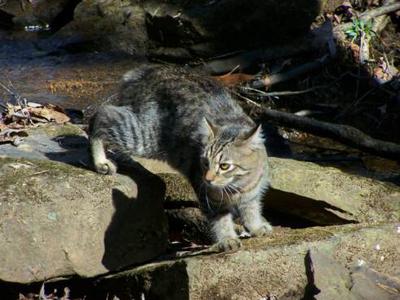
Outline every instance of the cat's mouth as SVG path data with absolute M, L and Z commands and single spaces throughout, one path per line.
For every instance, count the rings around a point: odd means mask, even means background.
M 230 179 L 226 181 L 221 182 L 216 180 L 209 181 L 204 178 L 203 180 L 208 187 L 213 188 L 219 188 L 221 189 L 227 186 L 232 183 L 233 179 Z
M 221 184 L 206 182 L 206 185 L 210 188 L 218 189 L 222 189 L 227 185 L 225 184 Z
M 229 180 L 228 182 L 218 183 L 220 182 L 211 182 L 204 180 L 205 184 L 206 185 L 208 189 L 218 192 L 223 191 L 223 190 L 226 191 L 226 190 L 233 194 L 240 193 L 240 190 L 234 185 L 232 183 L 233 180 Z

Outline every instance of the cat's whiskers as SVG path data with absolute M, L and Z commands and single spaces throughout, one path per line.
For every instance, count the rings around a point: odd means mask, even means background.
M 232 191 L 230 196 L 229 192 L 229 185 L 228 185 L 224 187 L 223 188 L 224 192 L 225 191 L 228 198 L 229 202 L 232 202 L 232 198 L 231 196 L 233 196 Z
M 242 192 L 241 188 L 240 188 L 236 185 L 232 183 L 228 185 L 230 186 L 229 187 L 236 192 L 236 193 L 241 194 Z
M 229 191 L 231 195 L 231 199 L 232 198 L 234 197 L 234 193 L 236 193 L 236 191 L 229 185 L 227 186 L 226 187 L 227 191 Z
M 221 197 L 220 198 L 220 203 L 219 201 L 220 208 L 222 206 L 224 197 L 224 189 L 222 188 L 218 189 L 220 190 Z
M 229 196 L 225 189 L 224 185 L 221 189 L 222 190 L 222 194 L 225 195 L 226 194 L 228 200 L 229 200 Z

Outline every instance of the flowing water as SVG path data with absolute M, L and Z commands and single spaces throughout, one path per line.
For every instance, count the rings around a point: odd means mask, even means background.
M 137 64 L 132 58 L 120 53 L 85 52 L 80 50 L 78 45 L 75 47 L 67 41 L 55 38 L 47 39 L 24 39 L 18 40 L 4 39 L 0 37 L 0 82 L 16 94 L 33 102 L 57 104 L 65 108 L 82 109 L 91 104 L 100 102 L 115 92 L 122 74 Z M 11 96 L 9 91 L 0 88 L 0 99 L 8 100 Z

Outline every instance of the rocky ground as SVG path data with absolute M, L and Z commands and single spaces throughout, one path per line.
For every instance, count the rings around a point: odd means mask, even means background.
M 183 178 L 168 166 L 152 161 L 141 160 L 141 164 L 157 176 L 143 169 L 126 169 L 115 177 L 101 176 L 90 170 L 85 132 L 75 125 L 47 125 L 27 131 L 29 135 L 18 147 L 8 144 L 1 145 L 0 172 L 1 199 L 0 256 L 0 293 L 23 292 L 29 284 L 45 281 L 47 294 L 56 286 L 60 292 L 63 286 L 70 288 L 75 298 L 86 295 L 87 299 L 100 299 L 108 294 L 123 299 L 156 299 L 160 298 L 171 299 L 258 299 L 272 297 L 279 299 L 297 299 L 314 295 L 318 299 L 337 299 L 340 295 L 356 299 L 394 299 L 399 296 L 400 188 L 395 185 L 346 173 L 336 168 L 288 159 L 271 158 L 272 177 L 271 190 L 265 197 L 265 215 L 271 217 L 276 232 L 265 238 L 252 238 L 244 241 L 244 247 L 235 253 L 218 254 L 207 251 L 207 226 L 197 207 L 191 188 Z M 78 276 L 82 278 L 79 286 L 76 282 L 48 280 L 66 276 Z M 293 223 L 305 229 L 290 229 L 286 221 L 292 219 Z

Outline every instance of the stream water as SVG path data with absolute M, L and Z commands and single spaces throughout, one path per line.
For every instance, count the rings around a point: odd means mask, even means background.
M 73 42 L 55 38 L 47 39 L 31 39 L 27 38 L 19 40 L 0 38 L 0 82 L 9 87 L 16 93 L 30 101 L 42 103 L 50 103 L 59 105 L 65 108 L 83 109 L 90 104 L 100 102 L 115 92 L 122 74 L 137 64 L 132 58 L 120 53 L 85 52 L 80 50 L 79 45 L 74 46 Z M 7 101 L 10 97 L 10 93 L 2 88 L 0 92 L 0 98 Z

